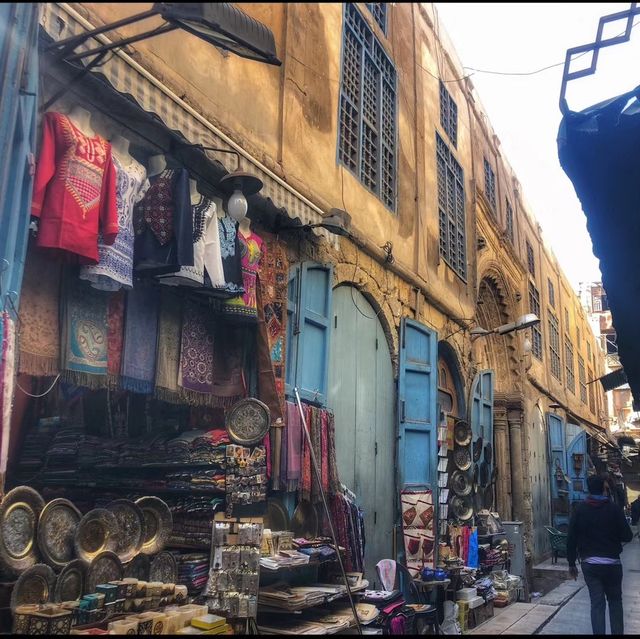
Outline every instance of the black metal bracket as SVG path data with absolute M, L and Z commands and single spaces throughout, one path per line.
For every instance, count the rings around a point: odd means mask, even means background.
M 240 168 L 240 155 L 237 151 L 229 149 L 225 149 L 216 147 L 204 146 L 198 143 L 193 144 L 185 143 L 177 143 L 175 146 L 179 148 L 192 148 L 200 150 L 204 153 L 206 151 L 212 151 L 220 153 L 224 153 L 234 155 L 236 156 L 236 166 L 235 171 L 238 171 Z

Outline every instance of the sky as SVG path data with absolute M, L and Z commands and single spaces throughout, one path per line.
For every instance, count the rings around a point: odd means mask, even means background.
M 501 149 L 517 175 L 530 208 L 542 227 L 545 240 L 551 247 L 569 281 L 577 291 L 579 282 L 601 280 L 598 261 L 593 254 L 591 240 L 586 228 L 586 219 L 572 184 L 559 164 L 556 140 L 561 117 L 558 105 L 563 68 L 563 64 L 533 75 L 522 76 L 489 74 L 465 69 L 465 74 L 473 73 L 472 81 L 493 127 L 501 142 Z M 509 73 L 534 71 L 564 61 L 567 49 L 594 41 L 600 17 L 628 9 L 630 3 L 436 3 L 441 24 L 448 34 L 464 67 Z M 618 44 L 601 50 L 595 75 L 569 81 L 566 95 L 569 108 L 576 111 L 634 88 L 640 81 L 632 71 L 640 55 L 640 27 L 628 43 Z M 616 36 L 625 30 L 626 22 L 617 21 L 608 25 L 604 32 L 605 37 Z M 571 71 L 590 65 L 589 54 L 571 64 Z

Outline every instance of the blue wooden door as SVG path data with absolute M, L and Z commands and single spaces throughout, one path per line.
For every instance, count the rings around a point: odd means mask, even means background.
M 553 526 L 564 531 L 568 527 L 569 513 L 568 488 L 565 479 L 567 473 L 565 431 L 563 421 L 557 415 L 549 414 L 548 421 L 550 472 Z
M 409 484 L 429 484 L 437 492 L 436 472 L 437 464 L 437 333 L 418 322 L 404 318 L 401 325 L 399 378 L 398 385 L 398 468 L 400 489 Z
M 473 437 L 472 441 L 476 442 L 481 436 L 483 441 L 483 447 L 490 443 L 494 448 L 493 435 L 493 370 L 486 370 L 478 373 L 475 378 L 472 386 L 470 408 L 470 419 Z M 484 450 L 480 459 L 484 462 Z M 495 454 L 492 454 L 492 468 Z
M 335 414 L 336 457 L 341 482 L 356 494 L 358 503 L 365 513 L 365 564 L 367 579 L 376 579 L 375 565 L 379 560 L 392 557 L 392 540 L 394 520 L 394 456 L 395 452 L 394 381 L 390 354 L 383 328 L 373 308 L 358 290 L 350 286 L 341 286 L 333 290 L 333 318 L 331 324 L 330 371 L 329 375 L 328 404 Z
M 568 488 L 569 492 L 570 509 L 575 503 L 585 499 L 588 492 L 586 484 L 587 470 L 587 451 L 586 432 L 577 425 L 568 423 L 566 425 L 566 443 L 567 473 L 570 480 Z

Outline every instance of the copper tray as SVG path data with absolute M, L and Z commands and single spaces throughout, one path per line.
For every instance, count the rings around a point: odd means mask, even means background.
M 148 555 L 140 553 L 124 566 L 124 578 L 135 578 L 141 581 L 149 581 L 150 569 L 150 559 Z
M 78 557 L 87 563 L 91 562 L 100 554 L 106 551 L 115 551 L 118 539 L 118 528 L 116 518 L 111 511 L 100 508 L 90 511 L 82 518 L 77 527 L 75 539 L 75 548 Z
M 167 583 L 176 583 L 178 576 L 178 569 L 176 561 L 173 555 L 169 552 L 165 552 L 160 553 L 152 560 L 149 573 L 149 581 Z
M 454 429 L 454 439 L 455 443 L 459 446 L 467 446 L 471 443 L 472 439 L 472 430 L 467 421 L 459 419 L 455 422 Z
M 143 513 L 145 521 L 145 535 L 142 547 L 141 552 L 145 554 L 155 554 L 163 550 L 171 534 L 173 526 L 172 515 L 170 509 L 164 501 L 156 497 L 150 496 L 138 498 L 135 503 L 139 506 Z
M 471 466 L 472 462 L 470 447 L 466 446 L 467 447 L 458 447 L 454 448 L 453 457 L 454 463 L 459 470 L 464 471 L 468 470 Z
M 74 558 L 75 552 L 74 542 L 76 530 L 82 516 L 79 510 L 68 499 L 54 499 L 46 504 L 39 517 L 37 536 L 39 549 L 44 560 L 55 569 L 60 570 Z
M 130 562 L 140 551 L 143 544 L 145 533 L 145 520 L 143 512 L 133 501 L 125 499 L 119 499 L 109 503 L 105 508 L 110 511 L 115 515 L 118 524 L 117 541 L 115 551 L 122 563 Z
M 270 425 L 270 410 L 264 403 L 254 398 L 249 398 L 238 401 L 228 412 L 226 418 L 226 429 L 232 441 L 236 444 L 248 446 L 257 444 L 262 441 L 269 431 Z
M 104 551 L 95 557 L 91 563 L 87 571 L 86 582 L 85 588 L 87 593 L 95 593 L 97 585 L 101 584 L 105 584 L 111 581 L 120 581 L 123 577 L 123 567 L 117 555 L 111 551 Z
M 38 492 L 26 486 L 21 486 L 13 489 L 6 494 L 0 506 L 0 558 L 4 566 L 11 572 L 18 574 L 36 564 L 37 558 L 36 549 L 37 527 L 40 514 L 44 506 L 44 501 Z
M 13 612 L 18 605 L 33 604 L 40 604 L 50 602 L 56 581 L 56 577 L 54 572 L 51 567 L 45 564 L 36 564 L 22 573 L 15 584 L 11 596 L 11 608 Z
M 82 560 L 76 559 L 69 562 L 62 570 L 57 579 L 54 591 L 53 602 L 74 601 L 80 599 L 85 593 L 85 585 L 87 568 L 85 564 Z

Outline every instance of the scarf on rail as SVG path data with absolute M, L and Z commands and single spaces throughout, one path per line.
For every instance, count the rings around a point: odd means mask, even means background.
M 61 263 L 45 258 L 41 252 L 30 248 L 26 259 L 20 301 L 20 328 L 18 373 L 36 376 L 56 376 L 60 371 L 60 320 L 59 316 L 61 272 Z
M 156 397 L 161 400 L 172 403 L 182 403 L 181 390 L 178 385 L 180 360 L 182 317 L 182 298 L 172 291 L 164 288 L 161 291 L 161 297 L 158 336 L 158 346 L 156 376 Z
M 127 293 L 124 348 L 122 372 L 122 385 L 123 389 L 142 394 L 152 394 L 154 387 L 158 320 L 159 292 L 156 288 L 139 283 Z
M 286 402 L 286 446 L 287 450 L 286 475 L 287 487 L 288 491 L 297 490 L 299 481 L 301 477 L 302 457 L 302 445 L 303 435 L 300 415 L 297 404 L 293 402 Z
M 125 294 L 123 290 L 111 294 L 108 303 L 108 313 L 107 317 L 108 331 L 108 379 L 110 388 L 117 388 L 121 371 L 124 336 L 123 332 L 124 324 Z
M 213 405 L 226 408 L 230 407 L 240 399 L 246 397 L 247 391 L 244 373 L 244 350 L 247 337 L 247 326 L 236 326 L 232 323 L 221 321 L 215 323 L 214 332 L 214 338 L 216 346 L 214 350 L 213 377 Z
M 210 395 L 213 390 L 214 335 L 212 323 L 210 319 L 211 315 L 206 308 L 190 300 L 185 301 L 182 329 L 180 364 L 180 385 L 186 390 Z
M 96 389 L 106 387 L 108 367 L 108 324 L 107 320 L 108 310 L 108 293 L 91 288 L 85 281 L 79 279 L 76 273 L 69 270 L 63 279 L 62 328 L 62 358 L 65 381 L 80 386 Z

